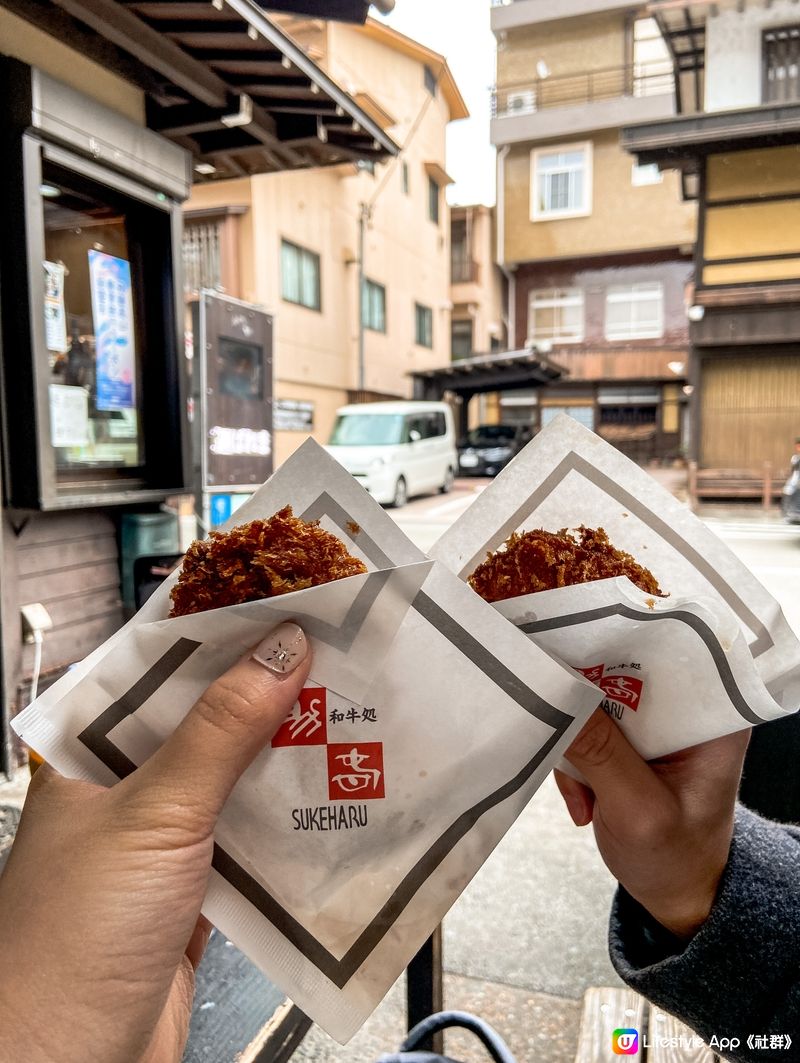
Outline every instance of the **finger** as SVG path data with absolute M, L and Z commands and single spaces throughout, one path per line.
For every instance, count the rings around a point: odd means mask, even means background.
M 636 807 L 663 798 L 665 786 L 649 766 L 630 744 L 619 729 L 602 709 L 597 708 L 566 752 L 566 759 L 583 774 L 594 794 L 596 801 L 610 816 L 629 815 Z
M 589 788 L 558 769 L 554 773 L 557 786 L 563 798 L 569 814 L 576 826 L 584 826 L 589 824 L 592 820 L 594 804 L 594 795 Z
M 680 774 L 683 792 L 693 792 L 701 802 L 707 793 L 717 804 L 721 798 L 728 800 L 738 792 L 744 759 L 752 731 L 750 727 L 685 749 L 651 762 L 659 775 L 668 780 L 672 774 Z
M 241 775 L 276 732 L 297 700 L 309 672 L 311 654 L 305 635 L 295 623 L 284 623 L 211 685 L 188 713 L 175 731 L 152 757 L 120 786 L 130 785 L 136 789 L 157 787 L 165 799 L 193 809 L 202 819 L 213 824 L 225 801 Z

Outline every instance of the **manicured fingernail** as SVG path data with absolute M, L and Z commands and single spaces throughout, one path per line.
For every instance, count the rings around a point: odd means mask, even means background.
M 297 624 L 287 622 L 282 624 L 257 646 L 251 658 L 277 675 L 287 675 L 302 663 L 308 653 L 308 644 L 303 631 Z

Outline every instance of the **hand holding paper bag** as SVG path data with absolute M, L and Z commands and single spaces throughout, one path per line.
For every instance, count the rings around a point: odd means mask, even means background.
M 284 623 L 207 689 L 173 734 L 147 763 L 111 789 L 60 777 L 46 765 L 33 779 L 19 833 L 0 886 L 0 967 L 15 976 L 4 980 L 0 1003 L 4 1058 L 76 1061 L 178 1063 L 183 1054 L 194 988 L 194 970 L 201 957 L 210 928 L 199 916 L 211 868 L 214 829 L 219 812 L 242 773 L 280 727 L 303 686 L 312 660 L 301 628 Z
M 46 691 L 13 722 L 23 739 L 64 774 L 111 785 L 154 757 L 205 689 L 264 634 L 283 621 L 299 623 L 313 648 L 313 670 L 286 723 L 242 775 L 217 821 L 212 869 L 202 912 L 305 1012 L 341 1042 L 352 1036 L 389 989 L 529 800 L 598 701 L 598 689 L 534 645 L 444 567 L 426 559 L 357 482 L 318 446 L 309 439 L 236 514 L 236 524 L 267 519 L 289 504 L 303 521 L 317 521 L 365 565 L 366 572 L 281 595 L 168 618 L 173 579 L 166 581 L 128 626 Z
M 609 869 L 631 895 L 664 927 L 683 940 L 691 937 L 709 915 L 729 853 L 733 829 L 733 812 L 749 730 L 736 732 L 646 764 L 607 714 L 597 709 L 565 757 L 584 777 L 592 789 L 557 770 L 555 777 L 572 819 L 579 827 L 592 822 L 598 847 Z

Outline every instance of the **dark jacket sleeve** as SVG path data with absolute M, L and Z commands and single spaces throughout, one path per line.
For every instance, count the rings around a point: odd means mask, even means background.
M 708 1043 L 713 1038 L 738 1038 L 739 1046 L 725 1049 L 723 1055 L 732 1063 L 800 1060 L 800 829 L 772 824 L 739 806 L 730 856 L 711 914 L 687 945 L 668 933 L 621 887 L 615 898 L 610 921 L 610 955 L 615 968 L 628 985 L 691 1027 Z M 783 1048 L 757 1040 L 748 1048 L 748 1037 L 759 1038 L 781 1037 Z M 790 1035 L 793 1045 L 787 1051 L 785 1037 Z

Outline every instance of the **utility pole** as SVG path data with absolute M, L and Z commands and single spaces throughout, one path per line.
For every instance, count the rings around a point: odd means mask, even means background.
M 364 262 L 366 229 L 372 214 L 372 209 L 369 204 L 361 202 L 359 212 L 358 253 L 358 388 L 360 393 L 366 391 L 365 370 L 365 329 L 364 322 L 365 300 L 365 279 Z

